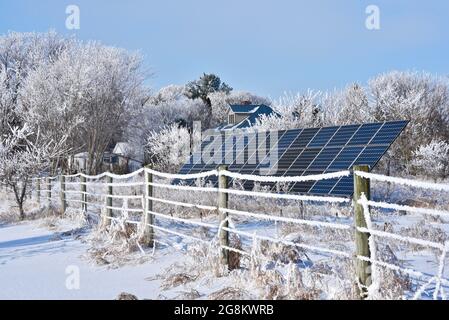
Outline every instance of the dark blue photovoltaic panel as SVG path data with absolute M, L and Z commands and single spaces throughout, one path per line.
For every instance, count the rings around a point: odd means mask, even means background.
M 326 128 L 322 128 L 309 144 L 308 147 L 312 148 L 317 147 L 324 147 L 327 143 L 332 137 L 335 134 L 339 127 L 328 127 Z
M 290 147 L 290 148 L 297 149 L 301 149 L 307 146 L 309 143 L 314 137 L 320 129 L 318 128 L 311 128 L 309 129 L 304 129 L 299 136 L 298 136 Z
M 329 167 L 329 171 L 337 171 L 344 170 L 350 168 L 352 163 L 356 159 L 363 149 L 363 147 L 345 147 L 336 157 Z
M 299 193 L 308 193 L 308 192 L 313 185 L 314 183 L 314 181 L 307 181 L 305 182 L 301 182 L 293 183 L 293 185 L 290 189 L 290 191 L 296 192 Z
M 403 129 L 404 127 L 404 122 L 400 121 L 395 121 L 397 122 L 388 122 L 384 124 L 384 125 L 379 131 L 373 139 L 370 144 L 391 144 L 391 143 L 399 134 Z
M 288 130 L 280 139 L 278 145 L 278 149 L 281 150 L 285 150 L 292 144 L 294 140 L 298 138 L 298 134 L 300 134 L 302 130 L 303 129 L 295 129 L 291 130 Z
M 387 151 L 388 147 L 389 146 L 367 146 L 362 152 L 356 160 L 354 164 L 374 164 L 378 162 L 383 154 Z
M 339 152 L 343 149 L 340 147 L 331 147 L 323 149 L 322 149 L 320 153 L 314 160 L 311 164 L 308 171 L 314 171 L 321 172 L 321 173 L 325 171 L 335 158 L 335 155 L 339 154 Z
M 381 127 L 383 123 L 375 123 L 371 124 L 365 124 L 361 126 L 361 127 L 355 134 L 348 143 L 348 145 L 365 145 L 370 142 L 370 141 Z
M 317 181 L 314 186 L 313 186 L 309 192 L 313 194 L 329 194 L 330 191 L 335 185 L 338 181 L 339 179 L 335 178 L 337 179 L 330 179 Z
M 329 146 L 342 146 L 346 145 L 349 140 L 354 134 L 360 126 L 361 125 L 351 125 L 347 126 L 341 126 L 338 130 L 337 132 L 327 145 Z
M 223 142 L 213 144 L 213 136 L 206 137 L 202 142 L 202 148 L 210 151 L 210 158 L 207 162 L 201 161 L 201 152 L 196 152 L 180 170 L 180 174 L 196 173 L 216 168 L 218 164 L 214 162 L 213 153 L 210 147 L 214 145 L 221 153 L 221 163 L 229 164 L 229 171 L 259 175 L 262 168 L 271 168 L 273 176 L 300 176 L 333 172 L 350 169 L 357 164 L 366 164 L 373 168 L 405 127 L 409 121 L 391 121 L 386 122 L 330 127 L 286 130 L 274 132 L 269 132 L 249 137 L 240 133 L 229 136 L 229 131 L 218 133 Z M 293 183 L 288 186 L 290 192 L 340 196 L 351 196 L 353 191 L 353 176 L 340 178 Z M 251 181 L 237 181 L 247 189 L 251 189 L 255 184 Z M 277 190 L 276 183 L 263 183 L 262 185 Z M 207 180 L 212 183 L 217 183 L 217 177 Z M 270 136 L 276 139 L 271 141 Z
M 350 190 L 352 195 L 353 185 L 353 176 L 349 176 L 347 177 L 342 177 L 336 184 L 329 192 L 332 194 L 339 196 L 343 196 L 347 194 L 349 189 Z
M 291 169 L 293 170 L 298 169 L 298 170 L 302 170 L 302 172 L 309 167 L 310 163 L 315 159 L 318 154 L 320 150 L 318 149 L 305 149 L 300 155 L 291 165 Z

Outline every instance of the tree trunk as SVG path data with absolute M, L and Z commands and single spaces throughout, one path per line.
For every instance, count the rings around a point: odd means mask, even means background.
M 19 211 L 19 217 L 22 222 L 25 218 L 25 214 L 23 206 L 25 198 L 28 179 L 26 179 L 22 185 L 21 189 L 19 194 L 19 186 L 20 185 L 16 184 L 11 185 L 11 186 L 13 190 L 17 205 L 18 205 Z
M 212 103 L 211 101 L 207 96 L 203 101 L 205 104 L 207 108 L 207 112 L 208 114 L 205 121 L 205 129 L 209 129 L 211 124 L 212 114 Z
M 25 219 L 25 215 L 23 207 L 23 202 L 21 202 L 17 205 L 19 205 L 19 209 L 20 221 L 23 221 Z

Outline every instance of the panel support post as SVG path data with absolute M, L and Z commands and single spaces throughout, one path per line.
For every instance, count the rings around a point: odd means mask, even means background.
M 355 263 L 356 271 L 356 278 L 358 282 L 357 288 L 359 288 L 359 295 L 362 300 L 367 297 L 367 287 L 372 283 L 371 274 L 371 262 L 362 260 L 358 258 L 359 256 L 369 258 L 371 257 L 369 246 L 369 240 L 370 234 L 368 233 L 360 232 L 356 229 L 355 234 L 356 259 Z M 370 197 L 370 180 L 359 176 L 354 173 L 354 192 L 353 196 L 354 214 L 354 219 L 355 227 L 358 228 L 367 228 L 367 226 L 364 214 L 364 209 L 362 205 L 358 203 L 362 196 L 363 193 L 369 201 Z M 353 167 L 353 171 L 358 171 L 369 172 L 369 165 L 357 165 Z
M 65 190 L 66 189 L 65 186 L 66 186 L 65 181 L 65 176 L 61 174 L 60 179 L 60 191 L 61 209 L 62 210 L 61 214 L 64 214 L 66 210 L 67 206 Z
M 153 179 L 153 175 L 149 170 L 144 170 L 144 178 L 145 182 L 144 187 L 144 192 L 143 207 L 144 211 L 143 222 L 144 226 L 142 240 L 143 244 L 149 247 L 154 247 L 154 229 L 152 226 L 154 223 L 154 215 L 150 213 L 153 211 L 153 201 L 149 198 L 153 196 L 153 185 L 152 187 Z M 148 165 L 146 168 L 151 169 Z
M 224 248 L 223 246 L 229 247 L 229 232 L 222 228 L 228 228 L 229 224 L 227 219 L 228 217 L 228 213 L 221 210 L 222 208 L 227 209 L 228 207 L 228 193 L 221 191 L 228 188 L 228 177 L 220 173 L 228 169 L 228 166 L 224 165 L 220 165 L 218 168 L 218 183 L 219 181 L 218 189 L 219 187 L 218 196 L 218 203 L 220 224 L 219 235 L 219 243 L 221 247 L 220 254 L 220 260 L 223 265 L 229 266 L 229 250 Z

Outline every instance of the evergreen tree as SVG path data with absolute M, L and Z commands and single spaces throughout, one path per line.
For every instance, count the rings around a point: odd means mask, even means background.
M 217 75 L 213 74 L 207 74 L 205 73 L 197 80 L 189 82 L 186 86 L 186 96 L 192 99 L 201 99 L 205 105 L 207 109 L 208 116 L 206 118 L 206 123 L 204 124 L 208 129 L 212 116 L 212 103 L 210 99 L 209 94 L 216 92 L 222 92 L 229 93 L 234 89 L 222 81 Z

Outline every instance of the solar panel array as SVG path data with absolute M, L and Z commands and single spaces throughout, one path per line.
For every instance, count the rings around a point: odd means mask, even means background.
M 213 135 L 206 136 L 202 141 L 201 150 L 194 153 L 180 171 L 181 174 L 196 173 L 216 169 L 220 163 L 229 165 L 229 171 L 247 174 L 260 174 L 260 170 L 272 166 L 275 170 L 269 175 L 278 176 L 301 176 L 334 172 L 349 169 L 358 164 L 367 164 L 372 169 L 407 125 L 408 121 L 390 121 L 385 122 L 328 127 L 285 130 L 273 132 L 261 132 L 257 135 L 249 135 L 240 133 L 219 132 L 221 139 L 215 140 Z M 306 194 L 343 196 L 351 196 L 353 192 L 353 178 L 352 176 L 326 180 L 291 183 L 285 191 Z M 251 181 L 244 181 L 244 189 L 252 189 L 255 184 Z M 274 188 L 274 183 L 263 183 Z M 216 177 L 209 179 L 216 184 Z M 268 164 L 270 158 L 276 159 Z

